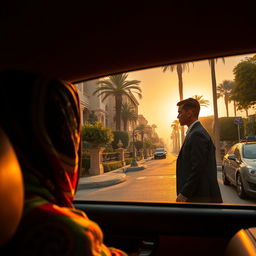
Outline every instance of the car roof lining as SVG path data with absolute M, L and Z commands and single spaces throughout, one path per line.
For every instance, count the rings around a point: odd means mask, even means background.
M 103 2 L 99 3 L 69 4 L 57 2 L 39 1 L 18 2 L 4 3 L 1 9 L 0 21 L 1 37 L 1 69 L 12 68 L 42 73 L 72 82 L 91 79 L 121 72 L 133 71 L 139 69 L 154 67 L 165 64 L 172 64 L 231 55 L 252 53 L 256 51 L 255 19 L 254 15 L 250 15 L 253 9 L 250 5 L 225 7 L 223 3 L 221 7 L 216 4 L 210 7 L 198 6 L 194 3 L 186 3 L 186 9 L 183 5 L 168 3 L 164 6 L 160 3 L 136 3 L 136 5 L 127 2 L 124 7 Z

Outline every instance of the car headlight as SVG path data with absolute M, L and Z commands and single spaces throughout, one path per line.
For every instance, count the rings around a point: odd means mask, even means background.
M 247 167 L 247 168 L 250 175 L 255 176 L 256 176 L 256 169 L 250 166 Z

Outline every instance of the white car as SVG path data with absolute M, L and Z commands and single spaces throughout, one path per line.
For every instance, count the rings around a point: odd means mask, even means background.
M 166 150 L 163 148 L 157 148 L 154 153 L 154 159 L 159 159 L 164 158 L 165 159 L 167 154 Z

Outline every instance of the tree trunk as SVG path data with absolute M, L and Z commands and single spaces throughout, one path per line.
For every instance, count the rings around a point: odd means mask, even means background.
M 233 101 L 234 105 L 234 114 L 236 118 L 236 104 L 235 100 Z
M 216 151 L 216 159 L 217 163 L 220 163 L 221 160 L 220 155 L 220 142 L 219 129 L 218 114 L 217 97 L 216 82 L 215 65 L 215 61 L 216 60 L 212 59 L 210 61 L 211 70 L 212 82 L 213 104 L 214 106 L 214 136 Z
M 141 134 L 142 148 L 141 150 L 142 154 L 142 159 L 144 159 L 144 131 L 142 131 Z
M 179 64 L 177 66 L 178 84 L 179 82 L 179 91 L 180 101 L 183 100 L 183 85 L 182 70 L 182 66 L 183 65 Z M 181 140 L 183 144 L 184 141 L 184 137 L 185 139 L 184 132 L 184 126 L 181 126 Z
M 127 131 L 127 127 L 128 121 L 127 120 L 123 120 L 124 130 L 125 131 Z
M 116 96 L 115 99 L 116 103 L 115 101 L 116 115 L 116 130 L 119 131 L 121 130 L 121 110 L 122 100 L 122 96 L 120 95 Z
M 225 94 L 224 98 L 225 104 L 226 109 L 227 117 L 229 117 L 229 113 L 228 104 L 228 98 Z
M 179 91 L 180 101 L 183 100 L 183 84 L 182 71 L 182 67 L 179 63 L 177 66 L 178 81 L 179 85 Z
M 247 119 L 249 114 L 248 113 L 248 108 L 245 109 L 246 115 Z

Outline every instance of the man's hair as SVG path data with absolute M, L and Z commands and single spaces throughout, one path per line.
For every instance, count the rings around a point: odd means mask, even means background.
M 186 111 L 191 109 L 198 118 L 200 110 L 200 105 L 198 101 L 196 99 L 192 98 L 189 98 L 178 102 L 177 105 L 178 106 L 182 106 L 182 109 L 186 110 Z

